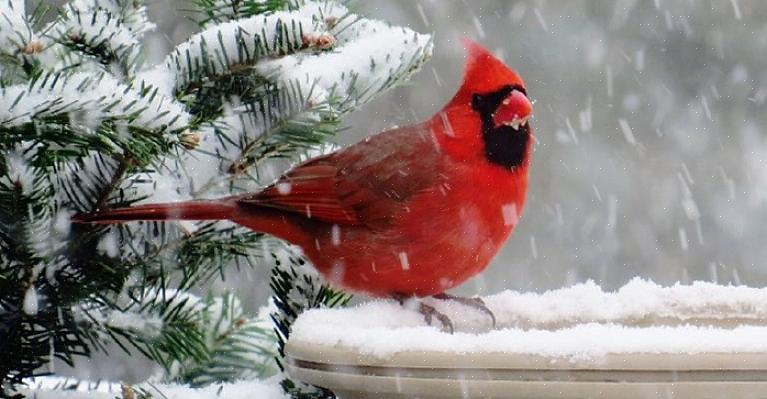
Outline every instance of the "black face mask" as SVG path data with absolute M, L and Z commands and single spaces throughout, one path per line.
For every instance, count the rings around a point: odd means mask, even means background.
M 471 107 L 480 114 L 482 125 L 482 132 L 486 157 L 490 162 L 512 170 L 524 163 L 526 155 L 527 146 L 530 139 L 530 129 L 529 124 L 522 125 L 517 130 L 510 126 L 505 126 L 494 127 L 493 115 L 506 97 L 514 90 L 519 91 L 526 95 L 525 88 L 509 85 L 490 93 L 473 95 Z

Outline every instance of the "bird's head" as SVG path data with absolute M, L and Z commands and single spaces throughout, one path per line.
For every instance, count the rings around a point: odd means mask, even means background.
M 532 130 L 528 122 L 532 114 L 533 109 L 524 84 L 520 76 L 478 44 L 468 39 L 464 39 L 463 43 L 467 53 L 467 58 L 463 81 L 460 88 L 453 98 L 432 120 L 437 126 L 443 137 L 441 141 L 460 157 L 482 156 L 493 164 L 513 170 L 528 163 Z

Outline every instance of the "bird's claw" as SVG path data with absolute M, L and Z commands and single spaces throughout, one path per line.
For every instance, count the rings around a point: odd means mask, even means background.
M 482 299 L 478 297 L 461 297 L 443 293 L 432 296 L 433 298 L 441 300 L 452 301 L 471 307 L 478 310 L 483 313 L 489 316 L 492 322 L 492 327 L 495 328 L 496 326 L 496 318 L 493 312 L 490 310 Z
M 448 316 L 440 312 L 434 307 L 426 304 L 415 298 L 410 298 L 403 295 L 394 295 L 393 298 L 398 301 L 400 305 L 405 306 L 408 299 L 414 299 L 418 304 L 418 312 L 423 315 L 424 319 L 428 325 L 432 325 L 432 321 L 435 317 L 442 324 L 441 330 L 450 334 L 454 334 L 454 327 L 452 322 Z
M 419 312 L 423 315 L 425 320 L 427 324 L 432 325 L 432 319 L 433 317 L 440 321 L 442 325 L 442 331 L 450 334 L 454 334 L 454 327 L 452 322 L 449 317 L 442 313 L 438 311 L 432 306 L 419 302 Z

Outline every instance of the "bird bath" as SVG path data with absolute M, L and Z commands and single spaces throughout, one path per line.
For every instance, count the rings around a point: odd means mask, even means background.
M 615 292 L 604 292 L 592 282 L 541 294 L 505 292 L 484 299 L 499 321 L 494 330 L 485 315 L 461 304 L 434 303 L 453 320 L 457 331 L 451 335 L 425 325 L 420 314 L 389 301 L 373 301 L 349 309 L 318 309 L 307 312 L 298 318 L 287 346 L 287 371 L 294 379 L 329 388 L 345 399 L 364 398 L 656 398 L 754 398 L 767 392 L 767 289 L 725 286 L 706 283 L 663 287 L 637 279 Z

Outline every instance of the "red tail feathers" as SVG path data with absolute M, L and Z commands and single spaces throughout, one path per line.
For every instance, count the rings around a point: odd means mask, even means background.
M 106 224 L 130 221 L 194 220 L 216 220 L 229 219 L 235 209 L 235 205 L 226 201 L 195 201 L 141 205 L 137 206 L 75 215 L 71 221 L 78 223 L 91 223 Z

